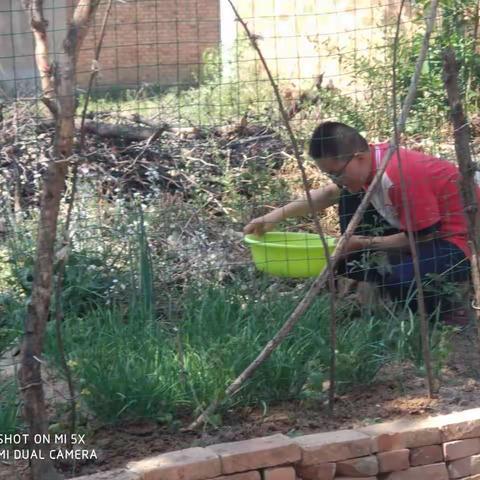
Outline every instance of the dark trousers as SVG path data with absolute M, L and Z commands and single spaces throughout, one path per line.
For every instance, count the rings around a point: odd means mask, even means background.
M 393 299 L 407 304 L 412 310 L 416 310 L 416 287 L 412 257 L 410 253 L 394 251 L 386 252 L 362 251 L 350 254 L 339 266 L 338 273 L 359 281 L 366 281 L 375 283 Z M 449 284 L 468 281 L 470 272 L 470 263 L 461 249 L 446 240 L 440 239 L 436 239 L 428 241 L 417 243 L 417 249 L 420 271 L 425 294 L 425 303 L 428 314 L 432 314 L 441 301 L 442 309 L 448 308 L 447 303 L 453 292 L 447 290 Z M 367 209 L 359 225 L 354 232 L 358 235 L 375 236 L 382 236 L 400 233 L 397 229 L 393 228 L 378 214 L 371 204 Z M 341 232 L 345 231 L 363 197 L 364 193 L 352 194 L 342 189 L 339 206 L 339 213 Z

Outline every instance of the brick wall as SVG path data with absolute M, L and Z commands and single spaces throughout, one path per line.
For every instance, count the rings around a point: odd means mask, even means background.
M 290 438 L 281 434 L 244 441 L 219 444 L 203 448 L 196 447 L 155 456 L 130 464 L 125 468 L 78 478 L 84 480 L 333 480 L 480 480 L 480 408 L 417 420 L 403 420 L 375 425 L 357 430 L 347 430 L 313 434 Z
M 218 46 L 220 39 L 219 0 L 127 0 L 123 2 L 114 0 L 108 23 L 100 58 L 100 72 L 96 85 L 110 85 L 137 86 L 143 83 L 158 83 L 162 85 L 190 84 L 199 73 L 203 53 L 206 48 Z M 77 68 L 79 84 L 84 87 L 87 83 L 107 1 L 102 1 L 91 29 L 82 47 Z

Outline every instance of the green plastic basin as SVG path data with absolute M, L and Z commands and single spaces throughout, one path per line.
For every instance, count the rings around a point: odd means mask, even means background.
M 296 232 L 268 232 L 260 237 L 253 235 L 246 235 L 243 240 L 250 248 L 253 260 L 257 268 L 262 271 L 277 276 L 297 278 L 316 276 L 326 267 L 326 255 L 320 237 L 316 234 Z M 326 237 L 330 254 L 334 251 L 336 239 L 331 237 Z

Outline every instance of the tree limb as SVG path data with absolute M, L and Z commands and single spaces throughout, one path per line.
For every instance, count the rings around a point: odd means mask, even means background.
M 82 131 L 85 133 L 95 134 L 101 137 L 110 138 L 122 138 L 127 141 L 139 141 L 151 139 L 154 140 L 161 136 L 162 133 L 168 129 L 168 125 L 159 125 L 159 127 L 155 129 L 146 127 L 137 127 L 126 125 L 117 124 L 117 125 L 91 120 L 85 120 Z M 82 128 L 81 121 L 76 121 L 75 126 L 80 129 Z
M 55 118 L 58 112 L 58 106 L 56 100 L 54 81 L 54 70 L 53 66 L 50 62 L 47 31 L 48 23 L 43 14 L 43 0 L 23 0 L 24 7 L 29 17 L 31 29 L 34 37 L 35 51 L 35 58 L 37 67 L 39 72 L 42 92 L 42 100 Z
M 89 25 L 100 2 L 100 0 L 79 0 L 79 1 L 74 11 L 72 20 L 68 28 L 66 36 L 63 45 L 64 51 L 73 58 L 75 64 L 78 57 L 78 53 L 88 31 Z

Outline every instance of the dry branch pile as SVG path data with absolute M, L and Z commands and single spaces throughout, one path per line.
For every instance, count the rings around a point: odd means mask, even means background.
M 136 192 L 146 195 L 159 191 L 183 194 L 186 199 L 203 192 L 211 201 L 211 205 L 221 209 L 222 198 L 232 186 L 225 185 L 226 176 L 232 179 L 236 193 L 249 197 L 255 181 L 254 174 L 271 174 L 283 165 L 285 157 L 284 152 L 291 153 L 279 134 L 269 127 L 261 125 L 231 125 L 209 129 L 193 128 L 171 128 L 166 125 L 155 127 L 138 124 L 149 121 L 135 116 L 121 119 L 122 124 L 104 116 L 99 119 L 88 119 L 85 150 L 82 156 L 76 155 L 75 160 L 79 162 L 81 179 L 90 181 L 101 194 L 111 199 L 118 195 L 129 196 Z M 7 116 L 0 134 L 1 151 L 0 170 L 4 193 L 8 193 L 19 208 L 38 203 L 39 180 L 51 155 L 54 127 L 43 119 L 32 116 L 30 106 L 17 106 L 16 111 Z M 144 138 L 139 137 L 141 131 Z

